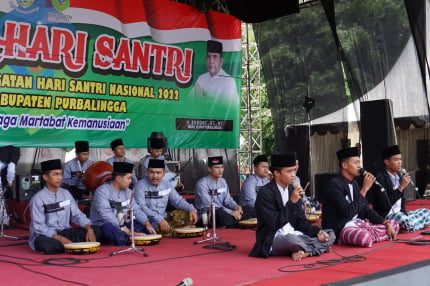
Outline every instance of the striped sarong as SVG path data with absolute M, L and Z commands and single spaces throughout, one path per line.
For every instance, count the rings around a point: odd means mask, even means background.
M 389 239 L 389 236 L 386 230 L 386 226 L 382 224 L 373 224 L 367 221 L 359 219 L 355 219 L 347 224 L 348 225 L 341 230 L 339 237 L 339 244 L 347 245 L 351 245 L 365 247 L 371 247 L 374 242 L 384 241 Z M 390 220 L 391 226 L 392 224 L 397 234 L 399 230 L 399 223 L 394 220 Z
M 392 219 L 400 223 L 400 228 L 408 231 L 409 232 L 413 232 L 417 230 L 422 229 L 430 224 L 430 211 L 425 208 L 420 208 L 406 213 L 400 212 L 393 214 L 388 215 L 386 219 Z

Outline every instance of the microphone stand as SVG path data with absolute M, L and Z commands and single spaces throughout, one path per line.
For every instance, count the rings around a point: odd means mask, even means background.
M 211 203 L 210 207 L 212 219 L 212 236 L 210 236 L 205 239 L 197 241 L 194 242 L 195 245 L 206 242 L 211 242 L 213 243 L 205 246 L 204 247 L 204 248 L 215 249 L 220 249 L 224 250 L 233 249 L 230 243 L 219 238 L 216 233 L 216 215 L 215 200 L 215 196 L 219 195 L 219 194 L 216 189 L 209 189 L 209 191 L 211 195 Z
M 129 215 L 131 222 L 130 224 L 131 228 L 131 235 L 130 237 L 131 243 L 130 247 L 122 250 L 115 251 L 111 253 L 111 256 L 123 253 L 129 252 L 133 253 L 134 252 L 141 254 L 145 257 L 149 256 L 147 255 L 149 254 L 145 253 L 144 248 L 137 248 L 135 244 L 135 240 L 134 219 L 134 211 L 132 207 L 132 202 L 134 197 L 135 191 L 135 189 L 133 188 L 127 212 Z
M 0 184 L 0 238 L 4 238 L 13 240 L 17 240 L 21 238 L 14 236 L 12 236 L 4 234 L 4 219 L 5 207 L 5 203 L 4 192 L 5 194 L 4 188 L 1 184 L 1 181 Z

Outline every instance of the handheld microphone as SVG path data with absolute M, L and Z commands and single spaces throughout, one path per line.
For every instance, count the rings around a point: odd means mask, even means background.
M 193 280 L 190 278 L 186 278 L 184 279 L 178 284 L 175 286 L 192 286 L 193 284 Z
M 378 185 L 376 186 L 380 187 L 380 191 L 383 192 L 385 192 L 385 188 L 375 179 L 373 182 L 373 184 Z M 360 169 L 360 174 L 363 176 L 365 176 L 368 172 L 363 168 Z
M 402 168 L 404 169 L 401 169 L 401 176 L 405 176 L 405 175 L 409 176 L 408 171 L 407 173 L 406 169 Z M 418 189 L 412 180 L 410 180 L 409 183 L 417 192 L 418 190 Z
M 300 183 L 299 182 L 295 180 L 292 185 L 294 190 L 298 188 L 302 188 Z M 299 194 L 302 198 L 305 197 L 305 192 L 303 191 L 302 190 Z

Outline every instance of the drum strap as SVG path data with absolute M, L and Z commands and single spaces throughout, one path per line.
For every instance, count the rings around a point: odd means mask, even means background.
M 146 191 L 145 194 L 145 198 L 150 199 L 159 199 L 167 195 L 171 192 L 172 189 L 171 188 L 161 191 Z
M 44 204 L 43 206 L 46 214 L 47 213 L 51 213 L 63 210 L 65 206 L 70 205 L 70 200 L 65 200 L 67 201 L 58 202 L 50 204 Z
M 118 202 L 110 200 L 109 201 L 111 208 L 113 208 L 117 210 L 118 212 L 122 212 L 122 211 L 124 207 L 122 203 L 123 202 Z

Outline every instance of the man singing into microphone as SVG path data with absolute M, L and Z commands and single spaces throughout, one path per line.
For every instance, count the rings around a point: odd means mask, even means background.
M 300 187 L 295 189 L 291 188 L 296 177 L 296 157 L 294 153 L 288 154 L 273 154 L 271 157 L 271 170 L 274 175 L 274 180 L 262 187 L 258 193 L 255 204 L 256 214 L 258 222 L 256 234 L 256 242 L 249 256 L 266 258 L 269 256 L 292 256 L 293 260 L 297 261 L 309 256 L 320 255 L 329 249 L 331 245 L 335 242 L 335 236 L 333 230 L 323 230 L 316 226 L 310 224 L 305 216 L 301 201 L 301 193 L 304 190 Z
M 355 179 L 360 173 L 361 168 L 360 163 L 359 151 L 357 146 L 338 150 L 337 155 L 341 169 L 339 175 L 330 180 L 322 196 L 322 224 L 323 228 L 333 228 L 340 244 L 355 245 L 366 247 L 371 247 L 373 243 L 391 238 L 395 239 L 399 228 L 398 223 L 393 220 L 386 220 L 374 210 L 370 208 L 365 198 L 367 193 L 374 183 L 376 178 L 371 174 L 365 171 L 363 182 L 361 189 Z
M 401 228 L 411 232 L 421 229 L 430 224 L 430 212 L 427 208 L 422 208 L 407 212 L 406 213 L 405 206 L 404 190 L 410 183 L 410 177 L 406 174 L 402 174 L 402 155 L 398 146 L 399 145 L 394 145 L 381 151 L 385 166 L 385 170 L 377 175 L 377 179 L 387 192 L 380 192 L 378 187 L 372 188 L 374 202 L 373 203 L 373 208 L 382 216 L 388 219 L 393 219 L 399 222 Z

